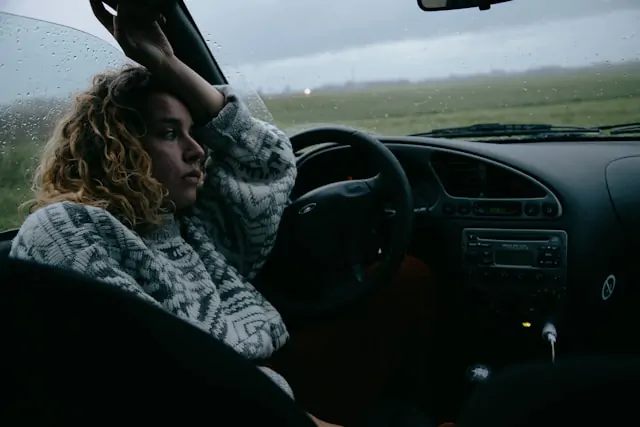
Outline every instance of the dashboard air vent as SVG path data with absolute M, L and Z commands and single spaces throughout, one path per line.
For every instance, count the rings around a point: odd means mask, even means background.
M 437 152 L 432 156 L 431 165 L 447 193 L 454 197 L 505 199 L 519 199 L 542 198 L 546 197 L 546 191 L 533 181 L 507 168 L 460 154 Z
M 457 197 L 470 197 L 468 198 L 482 197 L 485 178 L 485 173 L 480 162 L 472 158 L 464 156 L 440 152 L 433 155 L 431 162 L 434 171 L 440 180 L 445 190 L 450 196 Z

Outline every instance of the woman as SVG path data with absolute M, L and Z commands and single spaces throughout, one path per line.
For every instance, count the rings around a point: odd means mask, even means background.
M 73 269 L 123 289 L 202 328 L 250 359 L 268 358 L 286 342 L 289 334 L 278 312 L 249 283 L 263 264 L 273 245 L 281 217 L 296 177 L 295 158 L 287 135 L 270 125 L 256 119 L 228 88 L 216 89 L 176 57 L 158 22 L 161 17 L 150 8 L 127 2 L 118 6 L 117 16 L 110 15 L 101 1 L 90 0 L 95 16 L 114 36 L 128 57 L 142 65 L 96 76 L 90 89 L 79 94 L 70 114 L 63 119 L 45 149 L 35 180 L 34 211 L 26 220 L 12 244 L 11 256 L 64 268 Z M 290 387 L 279 374 L 263 366 L 262 370 L 293 397 Z M 320 425 L 330 425 L 314 419 Z

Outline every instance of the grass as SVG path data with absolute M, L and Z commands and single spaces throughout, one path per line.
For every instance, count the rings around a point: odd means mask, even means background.
M 556 75 L 539 76 L 531 75 L 500 76 L 451 81 L 381 86 L 348 93 L 314 92 L 309 95 L 272 96 L 263 98 L 278 125 L 285 129 L 306 127 L 315 123 L 335 123 L 357 127 L 388 135 L 405 135 L 440 127 L 459 126 L 480 122 L 533 122 L 590 126 L 640 120 L 640 66 L 634 65 L 608 67 L 604 66 Z
M 314 91 L 310 95 L 298 94 L 263 96 L 264 101 L 273 115 L 278 126 L 291 132 L 319 124 L 342 124 L 388 135 L 404 135 L 441 127 L 460 126 L 483 122 L 509 122 L 542 123 L 589 126 L 640 121 L 640 67 L 637 63 L 621 66 L 599 66 L 588 69 L 548 73 L 544 75 L 528 74 L 484 77 L 412 84 L 380 84 L 357 90 L 341 91 Z M 0 122 L 14 125 L 0 134 L 0 230 L 19 226 L 24 218 L 17 211 L 17 206 L 29 197 L 29 180 L 35 165 L 34 157 L 51 130 L 51 122 L 58 114 L 50 114 L 50 108 L 39 105 L 27 110 L 22 105 L 19 114 L 9 109 L 0 110 Z

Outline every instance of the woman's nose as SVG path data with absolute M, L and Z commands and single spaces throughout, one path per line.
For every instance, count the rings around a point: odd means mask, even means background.
M 204 158 L 205 152 L 202 146 L 192 137 L 188 135 L 186 142 L 187 147 L 184 153 L 185 160 L 188 162 L 195 162 L 200 161 Z

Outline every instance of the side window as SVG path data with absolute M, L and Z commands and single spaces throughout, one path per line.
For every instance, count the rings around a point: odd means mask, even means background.
M 0 13 L 0 124 L 0 231 L 19 227 L 25 216 L 19 212 L 19 205 L 31 198 L 31 182 L 40 150 L 49 137 L 58 118 L 65 112 L 74 93 L 89 86 L 92 76 L 106 69 L 127 64 L 128 60 L 119 50 L 109 43 L 89 34 L 63 26 L 15 15 Z

